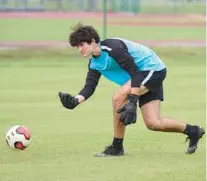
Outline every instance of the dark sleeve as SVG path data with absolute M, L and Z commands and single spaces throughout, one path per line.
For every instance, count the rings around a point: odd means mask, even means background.
M 131 87 L 138 87 L 140 86 L 143 79 L 141 72 L 139 72 L 138 68 L 135 63 L 133 58 L 129 53 L 126 45 L 121 41 L 117 41 L 117 44 L 120 44 L 116 46 L 116 42 L 115 44 L 114 42 L 111 51 L 109 53 L 110 56 L 114 58 L 114 59 L 120 66 L 123 69 L 130 74 L 131 78 Z
M 96 70 L 90 69 L 90 62 L 89 65 L 89 70 L 87 74 L 85 85 L 83 89 L 79 92 L 79 95 L 82 95 L 85 99 L 85 100 L 89 98 L 94 92 L 101 76 L 101 73 Z

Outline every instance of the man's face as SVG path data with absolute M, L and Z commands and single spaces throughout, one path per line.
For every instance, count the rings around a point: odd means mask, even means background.
M 93 44 L 91 44 L 93 43 L 89 44 L 86 42 L 81 42 L 78 44 L 78 48 L 82 56 L 85 57 L 92 55 L 94 50 L 93 51 L 94 47 L 93 49 Z

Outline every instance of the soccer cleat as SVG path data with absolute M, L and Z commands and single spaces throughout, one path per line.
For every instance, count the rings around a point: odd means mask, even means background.
M 186 142 L 187 142 L 189 138 L 189 145 L 185 153 L 187 154 L 191 154 L 195 152 L 196 151 L 199 139 L 202 138 L 202 137 L 205 133 L 204 129 L 200 127 L 197 126 L 197 134 L 193 136 L 189 136 L 186 138 Z
M 119 156 L 123 156 L 124 154 L 124 149 L 123 148 L 119 149 L 115 148 L 114 145 L 111 145 L 107 146 L 103 152 L 99 153 L 98 153 L 94 156 L 99 157 L 104 157 Z

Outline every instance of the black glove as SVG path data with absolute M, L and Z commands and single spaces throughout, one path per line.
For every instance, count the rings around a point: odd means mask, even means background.
M 70 94 L 59 92 L 58 94 L 60 98 L 60 100 L 63 106 L 68 109 L 73 109 L 79 104 L 78 99 L 70 95 Z
M 121 113 L 120 121 L 123 122 L 124 125 L 134 124 L 136 123 L 137 115 L 137 102 L 139 98 L 139 96 L 131 94 L 129 95 L 128 96 L 128 103 L 122 108 L 118 110 L 117 109 L 117 113 Z

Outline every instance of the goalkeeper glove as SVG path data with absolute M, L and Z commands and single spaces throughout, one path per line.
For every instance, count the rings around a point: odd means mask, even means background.
M 79 104 L 78 99 L 69 94 L 65 93 L 59 92 L 59 94 L 58 94 L 60 98 L 60 100 L 63 106 L 68 109 L 73 109 Z
M 139 98 L 139 96 L 133 94 L 129 94 L 131 95 L 128 95 L 128 102 L 125 106 L 118 110 L 117 109 L 117 113 L 121 113 L 120 121 L 126 126 L 130 124 L 134 124 L 136 123 L 137 115 L 137 102 Z

